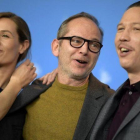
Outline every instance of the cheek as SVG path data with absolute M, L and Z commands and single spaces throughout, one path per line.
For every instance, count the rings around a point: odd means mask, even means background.
M 64 49 L 65 48 L 60 47 L 58 51 L 58 57 L 60 62 L 61 60 L 61 63 L 66 62 L 67 62 L 67 61 L 69 58 L 69 52 Z
M 114 43 L 115 43 L 115 48 L 118 55 L 119 48 L 118 50 L 118 48 L 120 41 L 119 43 L 119 39 L 118 35 L 116 35 Z
M 116 47 L 117 44 L 119 39 L 119 35 L 117 34 L 116 34 L 114 42 Z
M 11 52 L 11 54 L 12 54 L 16 57 L 20 56 L 19 55 L 19 47 L 20 47 L 18 43 L 13 43 L 9 46 L 8 50 L 9 48 L 9 52 Z
M 136 43 L 138 48 L 140 47 L 140 36 L 135 37 L 133 39 L 134 43 Z
M 95 54 L 91 59 L 93 60 L 91 61 L 93 65 L 95 65 L 98 59 L 99 55 L 100 54 Z
M 135 57 L 136 55 L 136 59 L 137 57 L 140 61 L 140 48 L 136 49 L 138 50 L 134 50 L 136 51 Z M 139 47 L 140 47 L 140 46 L 139 45 Z
M 75 54 L 77 50 L 77 49 L 67 45 L 68 46 L 61 46 L 59 50 L 59 55 L 63 55 L 62 56 L 67 58 L 72 56 L 75 55 Z
M 19 51 L 19 45 L 14 43 L 13 43 L 10 49 L 12 50 L 10 51 L 14 51 L 16 53 L 20 52 Z
M 19 45 L 18 41 L 13 39 L 8 39 L 10 40 L 6 39 L 8 40 L 2 40 L 0 41 L 1 45 L 3 48 L 5 53 L 5 57 L 11 57 L 9 58 L 14 59 L 18 57 L 19 55 Z

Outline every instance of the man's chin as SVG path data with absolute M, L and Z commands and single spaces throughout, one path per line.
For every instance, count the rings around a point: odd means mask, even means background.
M 85 79 L 90 75 L 88 75 L 84 73 L 73 73 L 72 76 L 73 79 L 80 80 Z
M 125 69 L 128 73 L 132 73 L 134 70 L 135 69 L 131 66 L 127 65 L 121 65 L 123 69 Z
M 120 61 L 120 64 L 122 68 L 126 69 L 130 67 L 130 65 L 128 61 Z

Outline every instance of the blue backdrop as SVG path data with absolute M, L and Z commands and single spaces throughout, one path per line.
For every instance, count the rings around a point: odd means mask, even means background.
M 51 43 L 54 38 L 56 38 L 56 34 L 61 22 L 70 16 L 77 13 L 84 11 L 94 15 L 98 19 L 103 30 L 105 35 L 104 34 L 103 47 L 99 59 L 96 66 L 92 72 L 98 79 L 105 83 L 109 84 L 111 88 L 117 89 L 119 85 L 127 79 L 127 73 L 120 67 L 119 60 L 116 53 L 114 44 L 114 40 L 116 32 L 117 26 L 124 12 L 128 6 L 138 0 L 0 0 L 0 12 L 9 11 L 14 13 L 20 16 L 26 21 L 29 26 L 32 36 L 32 57 L 31 59 L 37 68 L 38 78 L 45 74 L 51 71 L 57 67 L 57 58 L 52 55 L 51 48 Z

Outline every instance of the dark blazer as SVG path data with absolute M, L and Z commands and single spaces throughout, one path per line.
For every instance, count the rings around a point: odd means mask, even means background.
M 101 111 L 95 124 L 93 128 L 92 133 L 90 139 L 91 140 L 106 140 L 106 138 L 108 133 L 109 127 L 113 118 L 114 115 L 113 115 L 117 108 L 120 102 L 120 100 L 118 100 L 118 98 L 122 92 L 122 88 L 124 84 L 123 84 L 116 92 L 107 102 Z M 124 120 L 118 129 L 115 135 L 112 140 L 140 140 L 140 97 L 131 109 L 127 116 L 126 116 Z
M 22 140 L 22 132 L 25 119 L 25 116 L 26 112 L 24 109 L 25 105 L 26 106 L 37 98 L 38 98 L 40 94 L 46 91 L 52 84 L 51 82 L 51 84 L 47 86 L 42 84 L 42 82 L 38 80 L 35 80 L 32 84 L 24 88 L 24 89 L 17 98 L 13 105 L 4 119 L 0 122 L 0 140 Z M 74 137 L 73 135 L 73 140 L 85 140 L 88 136 L 94 122 L 98 115 L 100 110 L 106 101 L 112 93 L 114 93 L 115 92 L 106 85 L 102 83 L 91 74 L 90 73 L 89 82 L 89 83 L 86 96 L 84 102 L 79 119 L 75 132 Z M 12 127 L 14 126 L 18 127 L 18 131 L 15 133 L 12 132 L 14 128 Z M 15 122 L 18 120 L 20 122 Z M 2 126 L 3 128 L 2 130 L 1 128 Z M 4 136 L 3 134 L 4 132 Z M 17 136 L 18 134 L 18 138 Z

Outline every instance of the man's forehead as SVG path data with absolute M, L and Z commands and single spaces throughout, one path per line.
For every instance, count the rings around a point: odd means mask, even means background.
M 124 13 L 124 14 L 121 20 L 121 21 L 126 20 L 133 20 L 140 21 L 140 7 L 134 7 L 129 9 Z
M 98 28 L 95 22 L 90 19 L 89 19 L 85 17 L 81 17 L 73 19 L 72 20 L 68 22 L 68 28 L 70 26 L 74 28 L 75 27 L 77 26 L 75 25 L 80 26 L 88 26 L 92 24 L 94 29 L 96 25 L 97 29 Z
M 124 14 L 121 19 L 118 25 L 118 26 L 121 25 L 126 24 L 130 24 L 135 25 L 140 23 L 140 7 L 135 7 L 128 9 Z
M 79 30 L 79 28 L 81 32 L 84 31 L 99 31 L 99 28 L 96 24 L 96 23 L 89 19 L 84 17 L 79 17 L 81 18 L 77 18 L 72 20 L 68 23 L 67 27 L 69 31 L 70 32 L 74 32 L 72 31 Z
M 78 36 L 91 40 L 96 38 L 97 39 L 100 41 L 102 37 L 101 36 L 100 30 L 99 29 L 95 22 L 90 19 L 83 17 L 79 17 L 81 18 L 77 18 L 70 21 L 67 26 L 67 31 L 66 36 Z

